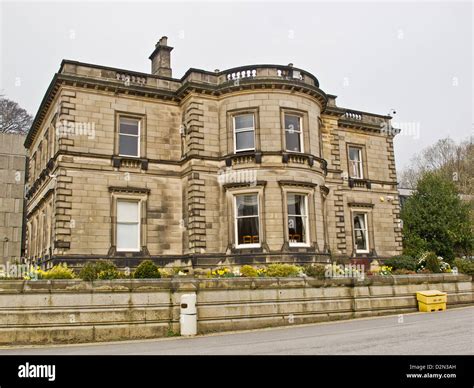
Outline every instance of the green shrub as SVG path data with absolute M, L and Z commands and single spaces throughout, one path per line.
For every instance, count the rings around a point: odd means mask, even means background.
M 119 278 L 121 274 L 117 271 L 117 267 L 111 261 L 105 260 L 99 260 L 99 261 L 87 263 L 81 270 L 79 274 L 80 278 L 87 281 L 91 281 L 99 279 L 99 273 L 103 272 L 101 279 L 112 279 Z M 114 275 L 114 270 L 118 274 Z
M 271 277 L 287 277 L 296 276 L 300 273 L 300 269 L 298 266 L 287 264 L 270 264 L 267 269 L 266 276 Z
M 123 278 L 123 275 L 115 268 L 111 268 L 104 270 L 100 271 L 97 275 L 97 279 L 102 280 L 111 280 L 116 279 Z
M 440 260 L 439 260 L 437 255 L 433 252 L 428 252 L 424 254 L 423 253 L 422 257 L 425 261 L 425 268 L 434 273 L 440 273 L 441 271 L 440 264 Z
M 39 270 L 38 275 L 40 279 L 72 279 L 76 276 L 75 275 L 73 270 L 67 267 L 67 264 L 63 263 L 65 264 L 59 264 L 54 266 L 50 269 L 46 271 Z
M 454 261 L 454 266 L 458 268 L 458 272 L 472 276 L 474 276 L 474 261 L 468 259 L 456 258 Z
M 391 273 L 394 275 L 403 275 L 416 274 L 416 272 L 412 270 L 409 270 L 405 268 L 400 268 L 395 270 Z
M 249 265 L 245 265 L 240 268 L 240 272 L 241 276 L 246 277 L 258 277 L 258 274 L 257 269 Z
M 160 278 L 161 276 L 160 272 L 157 266 L 150 260 L 146 260 L 141 262 L 133 274 L 134 279 L 145 279 Z
M 326 274 L 326 266 L 321 264 L 309 264 L 311 265 L 306 265 L 303 267 L 303 271 L 307 276 L 317 278 L 324 278 Z
M 412 271 L 416 271 L 417 267 L 417 263 L 416 259 L 410 256 L 406 255 L 401 255 L 399 256 L 395 256 L 391 258 L 384 261 L 384 265 L 390 266 L 394 271 L 402 269 Z

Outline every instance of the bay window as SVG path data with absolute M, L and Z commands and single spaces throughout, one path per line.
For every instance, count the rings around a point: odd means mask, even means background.
M 246 247 L 244 248 L 260 247 L 259 209 L 258 197 L 258 193 L 253 193 L 249 194 L 235 195 L 235 235 L 236 247 L 239 248 Z
M 285 113 L 284 116 L 285 138 L 285 145 L 286 151 L 295 152 L 303 152 L 303 138 L 302 117 L 298 115 Z
M 251 151 L 255 150 L 255 118 L 253 113 L 246 113 L 233 116 L 234 136 L 234 151 L 237 152 L 247 151 Z
M 287 196 L 287 211 L 288 237 L 290 246 L 307 245 L 308 243 L 308 210 L 307 195 L 300 194 L 288 193 Z

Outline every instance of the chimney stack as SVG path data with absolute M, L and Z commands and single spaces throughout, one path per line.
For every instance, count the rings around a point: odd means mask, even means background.
M 163 36 L 156 45 L 155 49 L 149 58 L 152 62 L 152 74 L 160 76 L 168 77 L 172 77 L 172 72 L 170 64 L 170 53 L 174 47 L 169 47 L 167 44 L 167 37 Z

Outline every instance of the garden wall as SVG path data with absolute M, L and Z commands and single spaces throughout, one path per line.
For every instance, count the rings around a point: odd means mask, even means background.
M 179 332 L 180 297 L 183 293 L 196 292 L 198 304 L 198 332 L 202 334 L 220 331 L 250 329 L 390 314 L 417 312 L 416 291 L 431 289 L 437 289 L 448 293 L 448 309 L 474 304 L 472 278 L 465 275 L 441 274 L 373 277 L 361 281 L 356 279 L 270 278 L 242 278 L 208 279 L 180 278 L 148 280 L 118 280 L 89 282 L 75 280 L 0 281 L 0 345 L 15 344 L 71 343 L 139 339 L 162 337 Z

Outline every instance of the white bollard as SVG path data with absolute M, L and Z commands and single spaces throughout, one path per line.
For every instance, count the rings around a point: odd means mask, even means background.
M 183 336 L 192 336 L 197 334 L 197 317 L 196 298 L 196 294 L 184 294 L 181 296 L 180 313 L 180 334 Z

